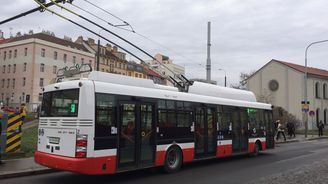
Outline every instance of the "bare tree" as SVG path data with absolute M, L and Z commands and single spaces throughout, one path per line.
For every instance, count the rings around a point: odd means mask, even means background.
M 231 84 L 230 87 L 237 89 L 238 89 L 246 90 L 246 85 L 247 81 L 245 81 L 257 71 L 254 70 L 247 73 L 248 72 L 241 72 L 239 77 L 240 79 L 239 83 Z

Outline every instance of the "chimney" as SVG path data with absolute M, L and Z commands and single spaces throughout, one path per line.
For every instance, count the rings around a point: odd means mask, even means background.
M 4 32 L 3 34 L 2 30 L 0 30 L 0 39 L 4 39 Z
M 106 50 L 110 52 L 112 48 L 113 47 L 109 44 L 106 44 Z
M 113 46 L 113 51 L 116 52 L 118 51 L 118 47 L 117 46 Z
M 84 36 L 79 36 L 75 42 L 75 43 L 82 44 L 83 44 L 83 40 L 84 42 L 83 37 Z
M 91 44 L 89 45 L 94 44 L 95 44 L 95 40 L 91 38 L 88 38 L 88 44 Z

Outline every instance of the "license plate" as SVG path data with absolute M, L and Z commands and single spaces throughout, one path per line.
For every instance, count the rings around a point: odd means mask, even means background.
M 59 144 L 60 140 L 60 138 L 58 137 L 49 137 L 49 143 L 52 144 Z

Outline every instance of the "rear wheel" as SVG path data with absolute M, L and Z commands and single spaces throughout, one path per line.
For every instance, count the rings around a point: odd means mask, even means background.
M 168 149 L 166 153 L 165 160 L 164 168 L 165 172 L 169 173 L 173 173 L 179 171 L 182 165 L 182 155 L 181 151 L 177 146 L 173 146 Z

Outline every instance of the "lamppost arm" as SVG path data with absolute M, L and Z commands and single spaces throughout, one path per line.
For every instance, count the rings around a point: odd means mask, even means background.
M 307 82 L 308 74 L 307 61 L 307 57 L 309 48 L 313 45 L 322 43 L 327 42 L 328 42 L 328 40 L 323 40 L 319 41 L 313 42 L 308 45 L 305 50 L 305 66 L 304 83 L 304 102 L 306 105 L 308 101 L 307 90 Z M 304 119 L 305 123 L 305 137 L 307 137 L 308 129 L 308 116 L 307 112 L 304 113 L 305 117 L 304 115 L 305 121 Z

